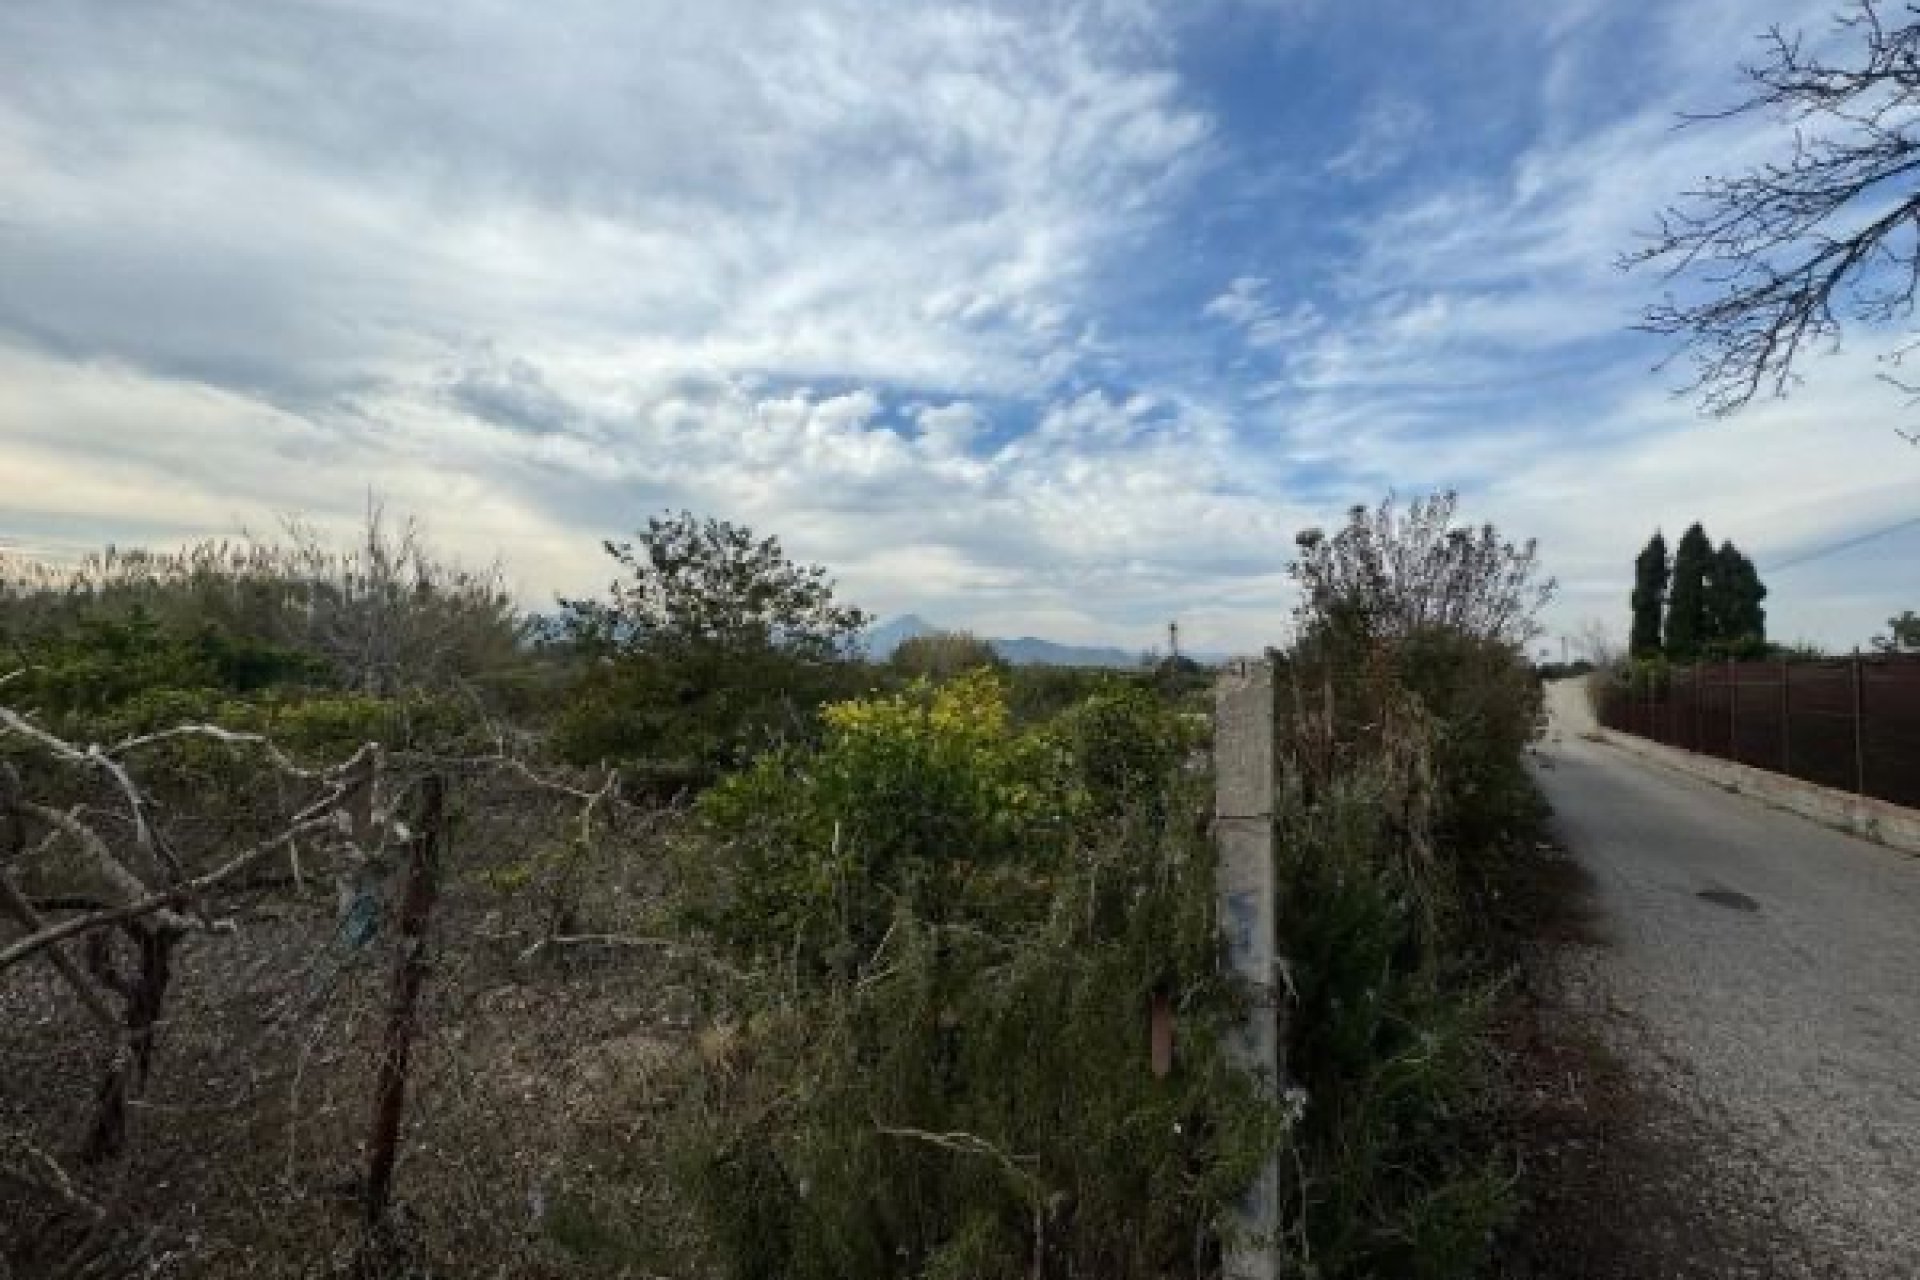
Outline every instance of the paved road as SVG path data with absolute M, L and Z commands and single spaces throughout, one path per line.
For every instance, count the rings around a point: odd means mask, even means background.
M 1675 773 L 1578 735 L 1591 724 L 1578 689 L 1566 681 L 1548 691 L 1553 724 L 1540 755 L 1539 774 L 1563 841 L 1594 875 L 1607 945 L 1597 953 L 1601 1002 L 1642 1065 L 1693 1097 L 1748 1149 L 1769 1152 L 1798 1232 L 1827 1274 L 1874 1280 L 1920 1277 L 1920 858 L 1899 854 Z

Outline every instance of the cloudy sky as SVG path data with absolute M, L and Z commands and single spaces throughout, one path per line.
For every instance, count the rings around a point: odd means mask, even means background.
M 1537 539 L 1564 592 L 1548 621 L 1556 634 L 1592 616 L 1623 630 L 1630 562 L 1647 534 L 1700 519 L 1772 567 L 1774 635 L 1852 646 L 1920 591 L 1920 525 L 1829 556 L 1817 552 L 1920 514 L 1920 453 L 1894 434 L 1915 415 L 1876 375 L 1881 338 L 1855 334 L 1791 399 L 1711 421 L 1672 394 L 1684 370 L 1652 371 L 1663 348 L 1627 328 L 1659 284 L 1614 268 L 1665 199 L 1779 139 L 1762 124 L 1675 131 L 1674 115 L 1731 101 L 1736 63 L 1768 20 L 1821 28 L 1828 3 L 1304 0 L 926 0 L 492 0 L 444 5 L 411 0 L 6 0 L 0 26 L 0 542 L 60 555 L 105 541 L 162 543 L 265 526 L 289 511 L 346 527 L 375 489 L 465 560 L 503 559 L 530 604 L 604 582 L 596 545 L 663 507 L 689 507 L 780 534 L 796 554 L 831 565 L 856 603 L 991 631 L 1147 645 L 1175 615 L 1196 647 L 1243 648 L 1276 636 L 1290 603 L 1283 573 L 1293 531 L 1385 493 L 1457 486 L 1470 513 Z

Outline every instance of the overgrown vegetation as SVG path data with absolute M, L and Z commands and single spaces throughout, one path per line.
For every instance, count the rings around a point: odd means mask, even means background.
M 1288 1062 L 1307 1099 L 1296 1143 L 1293 1214 L 1303 1272 L 1329 1276 L 1471 1276 L 1512 1205 L 1509 1172 L 1484 1133 L 1499 1099 L 1486 1057 L 1484 1023 L 1494 984 L 1487 909 L 1516 845 L 1533 837 L 1540 805 L 1521 758 L 1537 730 L 1541 691 L 1524 657 L 1536 610 L 1554 588 L 1536 572 L 1532 546 L 1505 543 L 1491 529 L 1457 529 L 1450 495 L 1409 505 L 1355 510 L 1339 533 L 1303 535 L 1295 572 L 1307 589 L 1297 620 L 1298 641 L 1281 665 L 1279 695 L 1287 786 L 1282 822 L 1281 933 L 1297 998 Z
M 1278 655 L 1282 949 L 1289 971 L 1287 1086 L 1276 1098 L 1230 1064 L 1224 1044 L 1246 1001 L 1219 966 L 1206 750 L 1208 672 L 1185 659 L 1124 673 L 1009 667 L 967 636 L 946 637 L 877 667 L 852 652 L 862 616 L 770 538 L 680 513 L 609 549 L 623 574 L 602 600 L 567 601 L 559 620 L 529 627 L 483 575 L 438 566 L 413 533 L 371 529 L 362 548 L 335 558 L 306 542 L 101 558 L 73 576 L 17 565 L 0 605 L 0 630 L 18 667 L 0 693 L 26 725 L 131 758 L 166 845 L 191 872 L 301 803 L 300 780 L 380 742 L 386 822 L 428 772 L 460 778 L 457 853 L 444 869 L 443 1000 L 424 1034 L 447 1055 L 411 1103 L 445 1166 L 415 1164 L 409 1232 L 422 1264 L 460 1270 L 482 1249 L 520 1273 L 858 1277 L 1215 1276 L 1227 1211 L 1262 1162 L 1281 1157 L 1289 1275 L 1469 1277 L 1509 1203 L 1506 1170 L 1484 1137 L 1490 1093 L 1480 1034 L 1489 991 L 1476 910 L 1534 813 L 1520 757 L 1538 716 L 1538 687 L 1523 658 L 1543 584 L 1530 548 L 1457 523 L 1452 496 L 1354 511 L 1343 529 L 1301 536 L 1296 644 Z M 150 1033 L 195 1063 L 224 1061 L 256 1083 L 233 1123 L 283 1133 L 287 1177 L 305 1148 L 349 1152 L 358 1136 L 307 1113 L 302 1090 L 354 1097 L 353 1051 L 318 1051 L 336 1020 L 371 1031 L 380 971 L 355 960 L 370 937 L 390 946 L 398 862 L 317 843 L 277 873 L 219 899 L 241 942 L 181 920 L 178 1011 Z M 275 1192 L 280 1228 L 189 1188 L 122 1207 L 127 1266 L 154 1240 L 255 1226 L 214 1249 L 231 1269 L 299 1271 L 325 1207 L 296 1179 Z M 0 737 L 36 807 L 96 805 L 110 778 L 21 730 Z M 266 972 L 294 1037 L 221 1039 Z M 49 911 L 86 927 L 94 891 L 0 869 Z M 93 818 L 106 847 L 158 887 L 170 873 L 142 861 L 133 830 Z M 192 1130 L 162 1126 L 121 1163 L 177 1160 Z M 93 1204 L 108 1188 L 88 1173 L 70 1201 L 34 1202 L 38 1222 Z M 683 794 L 664 810 L 648 788 L 578 766 L 607 761 Z M 1148 1029 L 1170 1018 L 1174 1052 L 1157 1068 Z M 124 745 L 189 723 L 255 740 L 195 734 Z M 61 1136 L 13 1110 L 42 1154 Z M 281 960 L 245 949 L 259 937 L 285 938 Z M 57 985 L 14 989 L 45 1006 Z
M 831 707 L 818 749 L 772 756 L 704 796 L 698 811 L 725 862 L 715 928 L 736 961 L 761 976 L 725 1023 L 727 1071 L 701 1083 L 688 1154 L 728 1274 L 796 1277 L 1191 1274 L 1204 1263 L 1203 1228 L 1217 1220 L 1281 1133 L 1277 1115 L 1225 1061 L 1219 1036 L 1236 1001 L 1217 964 L 1203 790 L 1175 769 L 1191 741 L 1148 691 L 1116 686 L 1043 727 L 1015 727 L 998 677 L 978 668 L 947 683 Z M 1182 1034 L 1175 1070 L 1163 1081 L 1148 1071 L 1145 1014 L 1156 992 L 1178 1008 Z
M 607 542 L 604 549 L 622 571 L 603 600 L 564 600 L 554 631 L 571 652 L 587 660 L 563 697 L 555 738 L 560 753 L 577 762 L 617 761 L 659 763 L 705 782 L 771 744 L 810 733 L 813 713 L 823 702 L 858 690 L 851 659 L 866 616 L 837 602 L 824 568 L 793 563 L 775 538 L 758 538 L 745 527 L 683 513 L 650 519 L 632 542 Z
M 910 636 L 903 640 L 889 657 L 889 665 L 910 678 L 947 679 L 975 668 L 1007 669 L 1008 665 L 988 642 L 969 632 L 959 631 L 942 631 Z

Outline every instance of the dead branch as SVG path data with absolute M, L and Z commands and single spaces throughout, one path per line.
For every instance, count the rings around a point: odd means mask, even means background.
M 52 946 L 47 949 L 47 960 L 73 991 L 87 1011 L 112 1035 L 119 1035 L 119 1021 L 100 993 L 62 947 Z M 0 906 L 31 935 L 47 929 L 44 921 L 12 882 L 0 872 Z
M 125 797 L 135 830 L 135 841 L 155 875 L 167 870 L 177 877 L 180 873 L 179 865 L 155 839 L 149 816 L 150 802 L 123 765 L 95 745 L 80 748 L 41 728 L 9 708 L 0 707 L 0 728 L 29 739 L 58 759 L 80 767 L 104 772 Z
M 128 870 L 113 854 L 103 839 L 73 814 L 22 799 L 14 802 L 14 812 L 34 820 L 69 840 L 85 857 L 91 867 L 125 903 L 143 899 L 153 891 L 147 884 Z M 190 927 L 185 918 L 173 917 L 162 921 L 166 927 L 181 929 Z
M 0 971 L 66 939 L 180 906 L 281 850 L 292 840 L 338 827 L 339 819 L 330 811 L 301 820 L 270 839 L 256 845 L 212 871 L 112 909 L 83 916 L 45 928 L 0 950 Z M 29 811 L 56 812 L 33 806 Z
M 995 1161 L 1015 1180 L 1030 1188 L 1038 1187 L 1036 1176 L 1020 1166 L 1037 1164 L 1039 1157 L 1009 1153 L 987 1139 L 962 1131 L 938 1133 L 909 1127 L 883 1125 L 876 1122 L 874 1131 L 884 1136 L 919 1142 L 962 1154 L 986 1157 Z
M 168 729 L 126 739 L 105 750 L 104 755 L 112 760 L 149 747 L 186 738 L 205 738 L 232 746 L 254 749 L 263 752 L 278 770 L 295 778 L 312 779 L 323 777 L 329 771 L 309 769 L 297 764 L 264 735 L 232 731 L 214 725 L 197 723 L 177 726 Z
M 1765 36 L 1766 58 L 1744 69 L 1752 93 L 1731 108 L 1688 118 L 1689 125 L 1763 113 L 1790 123 L 1782 156 L 1732 176 L 1711 176 L 1662 214 L 1643 248 L 1623 258 L 1623 266 L 1660 266 L 1679 292 L 1646 312 L 1641 328 L 1680 339 L 1697 363 L 1696 389 L 1709 412 L 1731 413 L 1763 392 L 1786 395 L 1807 348 L 1837 342 L 1847 321 L 1876 325 L 1910 323 L 1920 283 L 1920 45 L 1920 12 L 1905 7 L 1894 22 L 1885 0 L 1855 0 L 1853 12 L 1837 22 L 1850 47 L 1834 55 L 1808 52 L 1800 38 L 1775 28 Z

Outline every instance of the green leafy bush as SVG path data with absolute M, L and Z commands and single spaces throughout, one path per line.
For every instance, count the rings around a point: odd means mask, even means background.
M 901 642 L 888 659 L 888 666 L 909 678 L 944 680 L 976 668 L 1006 669 L 1008 665 L 988 642 L 967 631 L 943 631 L 911 636 Z
M 1239 1011 L 1235 989 L 1218 968 L 1210 843 L 1201 827 L 1202 784 L 1177 772 L 1183 731 L 1143 690 L 1104 693 L 1050 727 L 1016 728 L 995 675 L 975 670 L 950 683 L 828 708 L 822 745 L 771 756 L 701 799 L 709 840 L 699 852 L 727 865 L 720 929 L 742 962 L 758 966 L 687 1108 L 684 1160 L 721 1266 L 733 1277 L 1163 1276 L 1204 1274 L 1217 1221 L 1283 1133 L 1282 1113 L 1224 1060 L 1221 1031 Z M 1176 1009 L 1179 1054 L 1163 1080 L 1147 1069 L 1147 1012 L 1157 994 Z
M 1011 727 L 998 679 L 989 671 L 974 671 L 938 688 L 921 681 L 902 693 L 833 705 L 826 710 L 822 745 L 771 753 L 703 796 L 698 810 L 725 856 L 727 901 L 713 916 L 728 937 L 743 947 L 772 949 L 805 966 L 845 969 L 874 947 L 900 905 L 936 920 L 962 908 L 977 916 L 1020 905 L 1015 879 L 1049 862 L 1064 835 L 1064 792 L 1047 784 L 1058 772 L 1050 742 Z
M 1282 808 L 1279 921 L 1295 995 L 1287 1065 L 1307 1101 L 1296 1141 L 1287 1217 L 1316 1276 L 1468 1277 L 1474 1274 L 1509 1206 L 1508 1188 L 1484 1135 L 1493 1100 L 1482 1032 L 1486 996 L 1447 965 L 1435 928 L 1447 914 L 1432 899 L 1450 892 L 1444 872 L 1409 844 L 1400 787 L 1377 765 L 1348 772 L 1311 802 L 1295 791 Z

